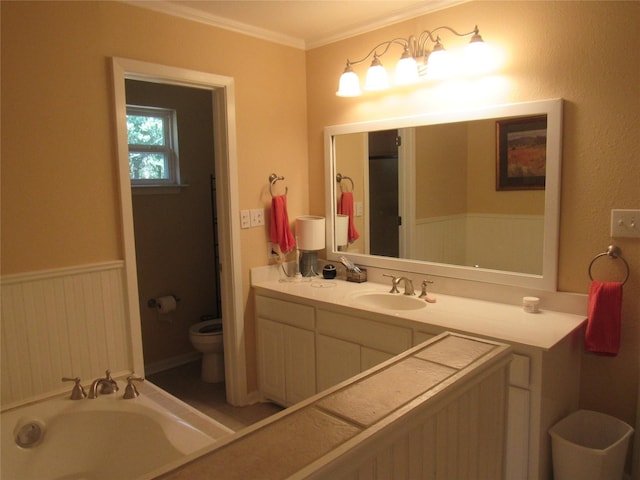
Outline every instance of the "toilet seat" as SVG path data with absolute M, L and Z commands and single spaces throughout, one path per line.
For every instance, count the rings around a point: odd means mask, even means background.
M 196 323 L 189 328 L 190 335 L 197 336 L 211 336 L 222 335 L 222 319 L 215 319 Z

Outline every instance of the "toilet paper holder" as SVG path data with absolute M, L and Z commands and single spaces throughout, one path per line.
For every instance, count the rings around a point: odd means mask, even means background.
M 148 300 L 147 304 L 149 308 L 154 308 L 154 309 L 158 307 L 158 300 L 155 298 L 151 298 L 153 299 Z M 180 298 L 178 297 L 174 294 L 167 295 L 169 296 L 173 296 L 176 302 L 180 302 Z

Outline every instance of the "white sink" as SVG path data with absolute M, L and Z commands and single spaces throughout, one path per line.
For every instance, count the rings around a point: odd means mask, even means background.
M 391 310 L 416 310 L 424 308 L 426 305 L 426 301 L 415 296 L 410 296 L 402 294 L 395 294 L 380 292 L 368 292 L 356 294 L 352 297 L 354 302 L 365 307 L 374 308 L 381 308 Z

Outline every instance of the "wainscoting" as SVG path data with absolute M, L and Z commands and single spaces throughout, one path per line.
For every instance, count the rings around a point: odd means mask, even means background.
M 2 353 L 1 376 L 2 387 L 1 402 L 2 408 L 69 389 L 73 385 L 60 382 L 62 377 L 81 377 L 83 385 L 104 374 L 109 368 L 114 376 L 129 372 L 132 364 L 132 348 L 125 310 L 124 262 L 119 261 L 100 264 L 21 274 L 2 277 L 2 336 L 1 343 Z
M 542 268 L 544 220 L 543 216 L 531 215 L 464 214 L 424 219 L 419 219 L 416 223 L 416 240 L 413 254 L 413 258 L 441 263 L 471 266 L 508 271 L 541 274 Z M 494 245 L 492 249 L 478 248 L 485 245 Z

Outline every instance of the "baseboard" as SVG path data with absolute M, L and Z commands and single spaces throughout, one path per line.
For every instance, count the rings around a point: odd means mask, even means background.
M 150 364 L 145 364 L 145 376 L 151 375 L 157 373 L 189 363 L 199 360 L 202 355 L 199 351 L 189 352 L 189 353 L 164 359 Z

